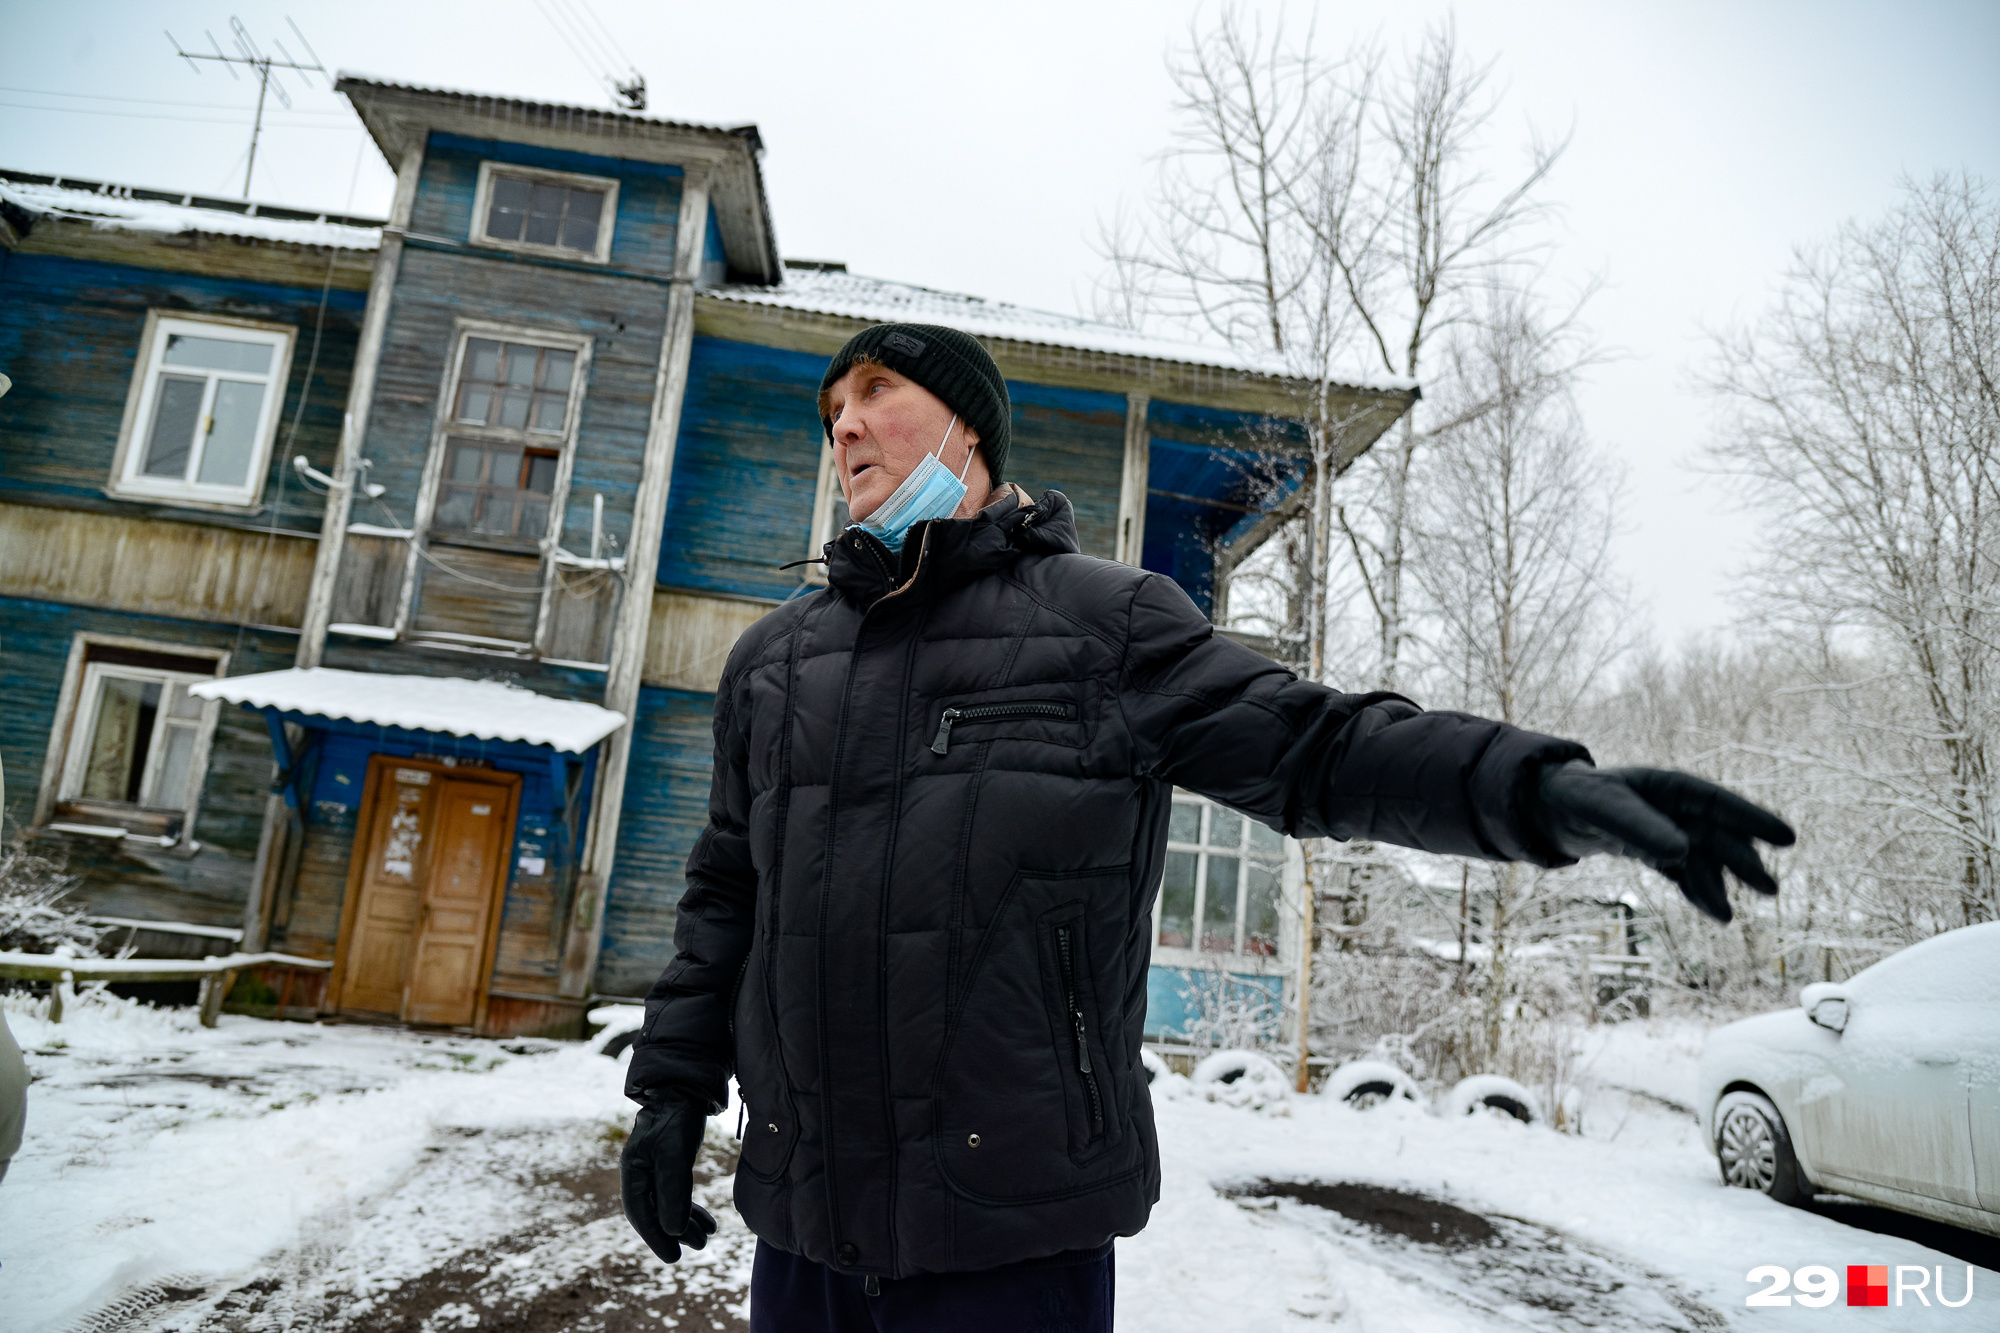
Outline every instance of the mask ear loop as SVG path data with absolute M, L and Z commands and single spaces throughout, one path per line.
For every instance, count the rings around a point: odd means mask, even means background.
M 951 433 L 955 426 L 959 416 L 955 412 L 951 421 L 948 425 L 946 434 L 941 441 L 935 456 L 941 461 L 942 453 Z M 967 459 L 955 479 L 962 483 L 969 469 L 971 459 L 976 451 L 976 445 L 968 449 Z

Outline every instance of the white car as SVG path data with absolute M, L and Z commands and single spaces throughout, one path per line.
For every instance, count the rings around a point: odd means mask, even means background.
M 1700 1063 L 1698 1107 L 1705 1139 L 1718 1158 L 1725 1184 L 1761 1190 L 1783 1203 L 1809 1200 L 1815 1191 L 1835 1192 L 1997 1236 L 2000 1232 L 2000 921 L 1949 931 L 1884 959 L 1842 983 L 1813 983 L 1802 990 L 1800 1007 L 1732 1023 L 1712 1033 Z

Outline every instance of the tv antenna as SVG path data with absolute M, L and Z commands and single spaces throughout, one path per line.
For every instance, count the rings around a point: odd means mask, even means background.
M 274 38 L 271 43 L 279 56 L 268 55 L 258 46 L 240 19 L 232 16 L 230 23 L 236 54 L 226 54 L 211 33 L 204 29 L 214 53 L 191 52 L 182 48 L 170 32 L 165 33 L 178 54 L 199 74 L 198 61 L 220 62 L 233 81 L 239 77 L 234 66 L 242 65 L 254 70 L 259 84 L 258 97 L 243 190 L 244 199 L 249 199 L 267 93 L 274 93 L 286 110 L 292 109 L 291 98 L 274 71 L 289 70 L 298 72 L 302 83 L 310 89 L 309 72 L 328 74 L 304 35 L 288 16 L 285 20 L 311 60 L 310 64 L 298 61 Z

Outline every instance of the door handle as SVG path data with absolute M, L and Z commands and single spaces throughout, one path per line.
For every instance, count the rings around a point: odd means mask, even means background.
M 1919 1053 L 1915 1057 L 1919 1063 L 1929 1066 L 1949 1066 L 1958 1063 L 1959 1057 L 1957 1053 L 1944 1051 L 1928 1051 Z

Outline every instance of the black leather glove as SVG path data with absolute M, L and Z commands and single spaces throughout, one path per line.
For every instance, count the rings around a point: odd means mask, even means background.
M 1724 924 L 1732 919 L 1722 872 L 1725 867 L 1752 889 L 1775 896 L 1779 887 L 1760 859 L 1753 838 L 1781 847 L 1795 843 L 1795 831 L 1776 815 L 1721 786 L 1685 772 L 1647 768 L 1598 769 L 1579 759 L 1543 766 L 1536 787 L 1538 823 L 1549 844 L 1564 856 L 1578 858 L 1598 852 L 1638 859 L 1674 882 L 1697 908 Z
M 641 1108 L 622 1152 L 620 1171 L 622 1202 L 629 1222 L 661 1260 L 671 1264 L 681 1257 L 682 1247 L 699 1250 L 716 1230 L 716 1221 L 702 1206 L 692 1203 L 693 1169 L 708 1119 L 702 1107 L 677 1100 Z

